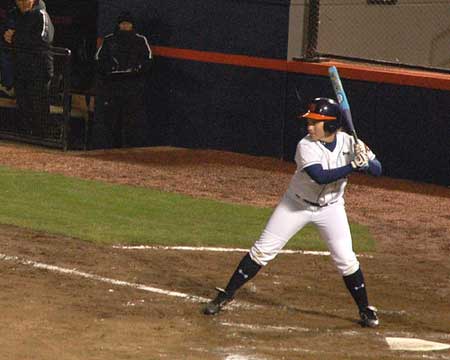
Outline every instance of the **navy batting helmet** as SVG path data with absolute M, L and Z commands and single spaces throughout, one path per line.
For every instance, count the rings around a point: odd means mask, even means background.
M 341 127 L 341 111 L 338 103 L 334 100 L 330 98 L 319 97 L 312 100 L 308 107 L 308 111 L 300 116 L 302 118 L 306 118 L 318 121 L 324 121 L 324 130 L 331 133 L 337 131 L 337 129 Z

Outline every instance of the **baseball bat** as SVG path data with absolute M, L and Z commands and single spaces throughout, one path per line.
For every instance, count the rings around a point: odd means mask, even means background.
M 344 118 L 353 136 L 356 143 L 358 142 L 357 134 L 355 129 L 349 104 L 337 69 L 334 65 L 328 68 L 329 72 L 329 75 L 336 97 L 341 109 Z

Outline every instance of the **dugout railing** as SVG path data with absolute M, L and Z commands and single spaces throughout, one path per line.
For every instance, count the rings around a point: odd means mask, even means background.
M 69 147 L 80 148 L 86 148 L 86 134 L 89 114 L 72 108 L 71 77 L 71 52 L 68 48 L 51 47 L 49 51 L 53 58 L 54 73 L 51 79 L 48 95 L 42 90 L 45 85 L 35 78 L 36 70 L 44 72 L 47 65 L 42 59 L 42 50 L 39 52 L 21 48 L 22 54 L 30 55 L 33 60 L 28 66 L 34 68 L 34 72 L 16 68 L 14 53 L 18 49 L 3 49 L 2 56 L 11 56 L 11 62 L 6 70 L 14 72 L 20 71 L 24 74 L 30 73 L 30 77 L 27 81 L 27 96 L 32 99 L 34 106 L 43 109 L 37 119 L 22 119 L 33 115 L 24 116 L 18 109 L 16 85 L 13 90 L 5 91 L 4 85 L 0 94 L 0 138 L 4 139 L 62 149 L 66 151 Z M 73 134 L 74 130 L 78 134 Z
M 315 62 L 330 58 L 356 61 L 450 73 L 450 56 L 448 50 L 448 44 L 450 40 L 450 14 L 447 0 L 306 0 L 305 5 L 305 37 L 303 55 L 296 60 Z

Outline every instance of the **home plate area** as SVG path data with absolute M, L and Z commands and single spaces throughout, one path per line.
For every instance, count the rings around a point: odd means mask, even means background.
M 278 309 L 266 304 L 258 304 L 239 300 L 231 303 L 221 315 L 203 320 L 224 334 L 228 341 L 236 340 L 236 347 L 208 347 L 202 350 L 209 355 L 217 355 L 219 359 L 234 360 L 287 359 L 307 358 L 319 359 L 328 359 L 333 353 L 333 346 L 340 346 L 336 354 L 336 359 L 341 359 L 346 346 L 353 347 L 352 356 L 363 356 L 363 358 L 377 358 L 376 353 L 385 358 L 397 358 L 393 353 L 401 354 L 400 358 L 413 359 L 417 358 L 438 359 L 450 359 L 450 334 L 426 333 L 415 334 L 411 332 L 387 331 L 382 328 L 376 330 L 353 327 L 327 326 L 322 323 L 315 327 L 311 327 L 311 318 L 323 316 L 318 312 L 303 310 L 305 322 L 304 326 L 300 323 L 296 326 L 282 325 L 282 318 L 286 318 L 289 309 Z M 200 305 L 209 299 L 196 294 L 186 293 L 165 287 L 160 288 L 151 284 L 138 284 L 101 276 L 97 274 L 48 264 L 30 259 L 0 254 L 0 261 L 8 263 L 14 263 L 19 266 L 50 272 L 62 277 L 109 284 L 117 289 L 128 288 L 154 296 L 160 296 L 169 298 L 183 306 L 188 303 Z M 365 345 L 378 348 L 368 357 L 358 350 Z M 265 312 L 273 313 L 275 319 L 272 323 L 260 316 Z M 278 338 L 286 340 L 278 348 L 273 340 Z M 327 313 L 341 314 L 339 310 L 331 310 Z M 393 311 L 386 311 L 386 315 L 392 315 Z M 379 313 L 383 317 L 383 310 Z M 280 312 L 285 314 L 279 317 Z M 248 315 L 243 319 L 243 314 Z
M 389 346 L 391 350 L 406 351 L 433 351 L 446 350 L 450 349 L 450 344 L 447 344 L 430 341 L 420 339 L 412 338 L 390 337 L 386 337 L 386 341 Z

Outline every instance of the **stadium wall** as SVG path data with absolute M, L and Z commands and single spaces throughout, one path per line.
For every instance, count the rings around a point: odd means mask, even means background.
M 245 1 L 197 0 L 187 3 L 180 1 L 157 1 L 131 0 L 126 4 L 137 16 L 139 30 L 149 37 L 155 56 L 155 66 L 148 80 L 147 107 L 149 130 L 147 145 L 168 145 L 193 148 L 209 148 L 282 158 L 292 161 L 296 143 L 306 132 L 296 118 L 297 114 L 305 109 L 307 102 L 315 96 L 334 96 L 326 72 L 327 64 L 314 65 L 288 60 L 288 39 L 293 20 L 289 25 L 291 3 L 287 0 L 251 0 Z M 429 81 L 426 77 L 407 75 L 398 77 L 380 72 L 375 77 L 369 72 L 346 71 L 342 74 L 359 134 L 374 149 L 384 166 L 385 175 L 449 185 L 450 157 L 448 136 L 450 127 L 450 79 L 444 77 L 437 82 Z M 99 0 L 99 37 L 110 32 L 117 16 L 122 9 L 120 0 Z M 300 101 L 296 96 L 295 87 L 300 95 Z M 102 139 L 94 134 L 94 139 Z

